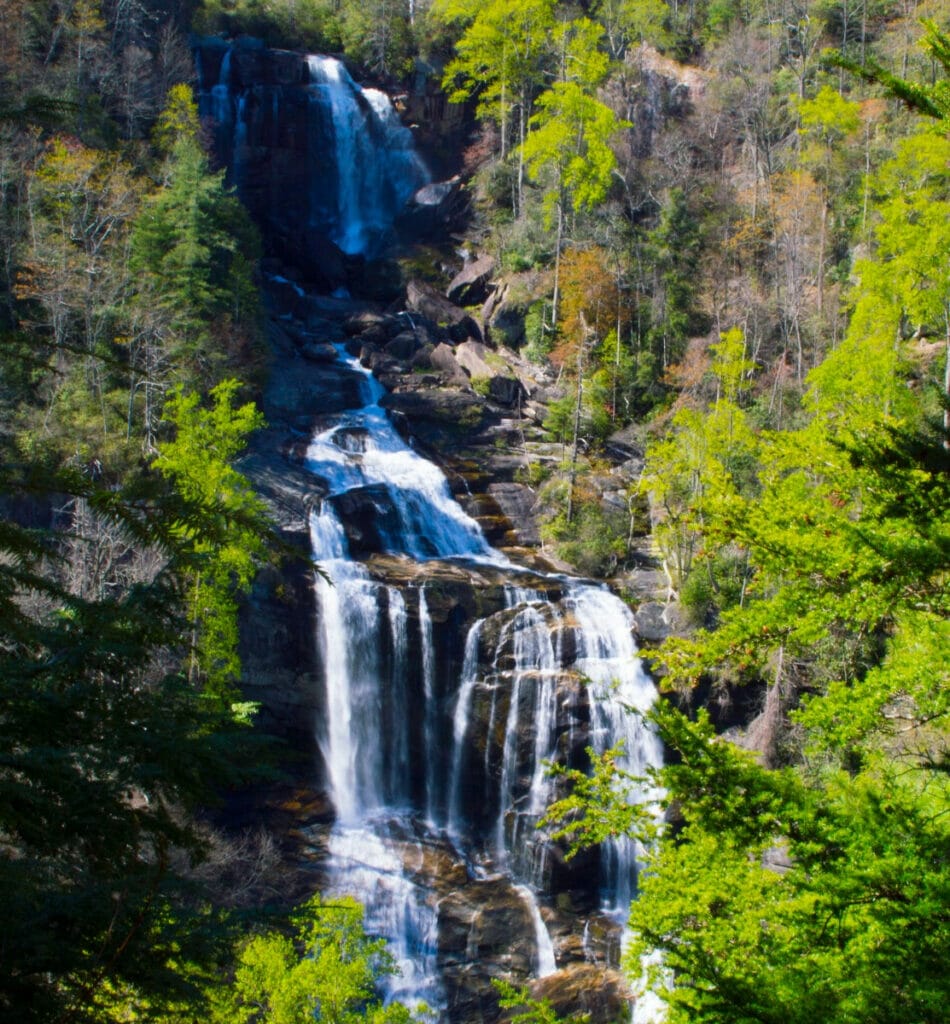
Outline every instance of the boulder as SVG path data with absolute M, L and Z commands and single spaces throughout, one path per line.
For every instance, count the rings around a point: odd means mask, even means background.
M 331 343 L 319 342 L 311 339 L 305 341 L 300 348 L 301 357 L 309 361 L 319 363 L 335 363 L 338 356 L 336 348 Z
M 406 304 L 409 311 L 421 313 L 436 324 L 456 324 L 463 320 L 467 315 L 464 311 L 449 301 L 436 289 L 425 282 L 410 279 L 406 289 Z
M 368 310 L 362 310 L 344 318 L 342 322 L 342 330 L 347 336 L 362 335 L 372 329 L 378 329 L 384 334 L 398 322 L 394 317 Z
M 472 341 L 466 341 L 455 348 L 455 358 L 460 366 L 472 377 L 491 378 L 497 371 L 490 366 L 486 360 L 487 349 L 482 344 Z
M 511 377 L 497 375 L 491 378 L 489 384 L 489 398 L 498 404 L 511 408 L 518 407 L 526 392 L 518 379 Z
M 370 484 L 328 498 L 344 526 L 351 554 L 358 557 L 371 553 L 384 551 L 386 533 L 397 534 L 399 527 L 398 513 L 387 487 L 381 484 Z
M 417 351 L 410 361 L 410 365 L 413 370 L 431 370 L 433 366 L 431 357 L 435 347 L 431 345 L 425 345 Z
M 391 357 L 401 361 L 409 361 L 420 347 L 420 342 L 413 331 L 402 331 L 386 344 L 383 351 Z
M 468 204 L 461 179 L 457 176 L 444 181 L 431 183 L 420 188 L 410 199 L 397 218 L 396 226 L 402 236 L 412 238 L 441 237 L 463 223 Z
M 483 303 L 487 296 L 487 286 L 494 269 L 494 258 L 489 255 L 485 255 L 465 265 L 461 271 L 451 281 L 446 291 L 447 298 L 456 305 L 463 306 Z
M 514 307 L 502 308 L 494 314 L 486 327 L 487 335 L 494 344 L 515 348 L 519 348 L 525 340 L 525 333 L 524 312 Z
M 489 493 L 498 505 L 504 515 L 510 522 L 517 535 L 520 544 L 526 546 L 536 546 L 541 543 L 540 528 L 536 513 L 537 498 L 534 492 L 525 485 L 513 482 L 497 482 L 489 485 Z
M 652 644 L 661 642 L 671 635 L 681 634 L 687 626 L 678 605 L 648 601 L 640 605 L 634 616 L 635 630 L 639 638 Z
M 449 345 L 439 344 L 432 349 L 429 358 L 430 366 L 442 372 L 449 383 L 462 384 L 468 384 L 468 378 Z
M 476 322 L 471 316 L 466 315 L 456 323 L 448 325 L 446 332 L 450 340 L 456 343 L 462 343 L 471 339 L 480 343 L 483 339 L 483 335 L 481 330 Z

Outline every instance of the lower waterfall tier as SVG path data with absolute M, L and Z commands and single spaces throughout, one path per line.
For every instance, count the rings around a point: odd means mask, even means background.
M 319 566 L 263 574 L 242 628 L 248 698 L 262 702 L 263 719 L 313 756 L 304 789 L 287 804 L 311 809 L 292 813 L 301 889 L 353 895 L 365 905 L 370 929 L 387 939 L 403 973 L 389 982 L 388 996 L 410 1005 L 424 999 L 445 1024 L 500 1021 L 495 978 L 529 985 L 563 1012 L 590 1011 L 592 1024 L 604 1024 L 629 1016 L 629 994 L 618 968 L 627 906 L 635 891 L 638 849 L 621 839 L 570 858 L 536 826 L 549 803 L 565 793 L 563 780 L 548 774 L 547 762 L 584 770 L 594 752 L 617 748 L 621 766 L 637 777 L 662 760 L 658 742 L 637 714 L 655 700 L 655 690 L 637 657 L 632 613 L 609 589 L 580 579 L 517 565 L 489 544 L 480 526 L 457 504 L 440 470 L 404 440 L 383 408 L 392 396 L 337 343 L 337 361 L 301 362 L 292 348 L 281 354 L 264 402 L 271 429 L 258 437 L 243 466 L 273 508 L 283 533 Z M 356 303 L 324 299 L 323 310 L 351 317 Z M 646 782 L 631 798 L 650 804 L 656 795 Z

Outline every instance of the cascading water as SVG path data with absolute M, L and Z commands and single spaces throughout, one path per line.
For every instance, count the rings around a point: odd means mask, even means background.
M 495 1012 L 488 979 L 511 968 L 543 978 L 570 963 L 605 962 L 604 915 L 619 921 L 635 888 L 638 850 L 626 840 L 609 843 L 576 868 L 535 828 L 546 807 L 561 792 L 544 767 L 548 760 L 583 768 L 587 745 L 602 752 L 621 743 L 620 765 L 635 775 L 660 762 L 659 742 L 627 708 L 646 709 L 656 696 L 636 657 L 630 612 L 609 590 L 582 581 L 521 570 L 488 544 L 479 526 L 457 504 L 441 471 L 404 442 L 379 404 L 384 389 L 340 348 L 339 357 L 361 380 L 363 405 L 322 422 L 307 450 L 307 464 L 324 495 L 311 514 L 312 555 L 318 564 L 316 644 L 322 690 L 318 742 L 336 820 L 321 847 L 327 892 L 353 894 L 365 904 L 368 930 L 386 937 L 402 974 L 388 981 L 388 996 L 411 1005 L 423 999 L 447 1022 L 484 1019 Z M 266 190 L 258 171 L 240 161 L 268 139 L 286 139 L 282 113 L 291 88 L 307 110 L 307 130 L 292 137 L 306 150 L 307 227 L 350 253 L 374 254 L 403 204 L 429 177 L 384 94 L 358 88 L 338 60 L 308 57 L 304 85 L 247 84 L 244 63 L 227 50 L 202 95 L 202 113 L 213 115 L 234 182 L 261 200 Z M 472 979 L 483 957 L 490 960 L 481 989 Z
M 312 103 L 323 110 L 328 117 L 329 125 L 321 125 L 319 116 L 312 120 L 325 148 L 328 137 L 334 141 L 331 150 L 336 169 L 334 190 L 327 190 L 323 179 L 316 179 L 311 198 L 311 217 L 329 227 L 330 238 L 347 254 L 368 252 L 389 229 L 395 216 L 414 192 L 428 182 L 429 174 L 415 150 L 411 134 L 400 122 L 387 96 L 378 90 L 358 87 L 339 60 L 323 56 L 312 56 L 307 59 L 311 75 Z
M 320 614 L 317 639 L 324 679 L 326 713 L 321 743 L 338 823 L 329 844 L 332 890 L 353 892 L 367 904 L 368 921 L 392 940 L 405 969 L 398 995 L 423 999 L 444 1010 L 438 978 L 438 900 L 413 882 L 412 863 L 423 859 L 426 841 L 449 842 L 474 878 L 508 877 L 527 910 L 536 946 L 534 969 L 539 977 L 556 971 L 555 951 L 537 903 L 546 891 L 549 847 L 535 826 L 556 792 L 545 763 L 570 758 L 575 724 L 586 716 L 588 741 L 599 753 L 621 742 L 620 764 L 636 774 L 661 761 L 658 741 L 627 708 L 646 710 L 656 695 L 636 657 L 630 612 L 609 590 L 572 579 L 525 573 L 488 545 L 478 525 L 455 503 L 442 472 L 401 440 L 378 401 L 383 388 L 340 349 L 340 358 L 363 377 L 365 404 L 314 435 L 307 452 L 307 465 L 327 489 L 320 508 L 312 513 L 313 556 L 330 579 L 317 581 Z M 381 579 L 379 571 L 351 557 L 337 507 L 355 495 L 370 500 L 376 516 L 378 549 L 416 579 L 425 578 L 425 565 L 462 561 L 475 575 L 493 573 L 515 580 L 501 585 L 497 611 L 474 619 L 467 631 L 461 665 L 450 678 L 438 662 L 426 584 L 397 587 Z M 601 855 L 602 906 L 609 912 L 621 912 L 635 889 L 637 849 L 622 838 L 608 845 Z
M 313 232 L 313 245 L 320 245 L 319 239 L 330 239 L 345 254 L 375 256 L 386 243 L 395 219 L 410 198 L 431 180 L 428 170 L 415 148 L 411 133 L 400 121 L 387 95 L 379 90 L 359 86 L 337 58 L 315 55 L 307 57 L 304 72 L 307 81 L 246 81 L 242 54 L 252 66 L 261 50 L 246 40 L 222 54 L 216 79 L 203 81 L 199 99 L 199 113 L 214 120 L 217 151 L 229 162 L 229 180 L 255 209 L 286 204 L 289 199 L 259 166 L 250 174 L 247 159 L 259 149 L 280 149 L 287 168 L 305 187 L 294 197 L 291 216 L 296 217 L 303 206 L 305 222 L 291 226 Z M 299 110 L 305 106 L 304 131 L 299 131 Z

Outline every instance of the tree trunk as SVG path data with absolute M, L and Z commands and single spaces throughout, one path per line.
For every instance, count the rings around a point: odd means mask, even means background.
M 583 391 L 583 364 L 584 342 L 582 341 L 577 358 L 577 382 L 573 429 L 571 463 L 569 479 L 569 486 L 567 508 L 567 520 L 569 524 L 573 521 L 574 509 L 574 504 L 573 500 L 577 466 L 579 432 Z

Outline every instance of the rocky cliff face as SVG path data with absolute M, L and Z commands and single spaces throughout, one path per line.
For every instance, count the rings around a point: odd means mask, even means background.
M 396 511 L 386 490 L 373 484 L 329 498 L 327 482 L 304 466 L 307 442 L 314 431 L 360 401 L 360 382 L 355 371 L 329 359 L 337 344 L 356 354 L 391 389 L 380 401 L 411 441 L 439 457 L 459 498 L 495 543 L 526 564 L 541 564 L 534 492 L 517 478 L 525 462 L 524 445 L 541 436 L 524 411 L 538 385 L 515 354 L 476 340 L 474 327 L 432 306 L 435 297 L 423 288 L 411 288 L 415 308 L 400 316 L 350 299 L 305 296 L 284 279 L 270 282 L 270 330 L 274 358 L 262 405 L 270 427 L 258 435 L 241 465 L 272 509 L 284 538 L 301 557 L 260 575 L 244 614 L 241 643 L 248 697 L 262 702 L 262 722 L 311 756 L 304 774 L 314 791 L 300 806 L 326 808 L 319 738 L 327 710 L 320 680 L 325 672 L 315 633 L 316 606 L 309 550 L 310 513 L 332 500 L 353 556 L 360 560 L 384 622 L 394 592 L 401 594 L 403 635 L 399 701 L 444 716 L 450 737 L 469 634 L 480 623 L 471 688 L 466 698 L 468 744 L 460 755 L 450 745 L 423 755 L 422 717 L 409 732 L 409 791 L 418 803 L 433 779 L 444 780 L 433 813 L 447 817 L 452 800 L 459 806 L 450 837 L 400 821 L 390 824 L 391 846 L 423 903 L 435 908 L 438 936 L 435 956 L 448 1020 L 461 1023 L 496 1019 L 498 1010 L 491 977 L 513 976 L 528 981 L 537 970 L 536 923 L 522 888 L 492 866 L 499 820 L 511 834 L 512 849 L 528 850 L 522 869 L 547 895 L 540 914 L 559 966 L 543 989 L 562 1009 L 591 1008 L 595 1020 L 612 1020 L 628 998 L 615 966 L 620 947 L 618 923 L 598 910 L 602 873 L 597 852 L 566 861 L 557 847 L 547 845 L 540 861 L 535 857 L 534 814 L 503 814 L 502 799 L 528 809 L 536 744 L 533 685 L 514 687 L 517 637 L 524 635 L 523 606 L 512 602 L 510 574 L 491 568 L 440 561 L 412 562 L 384 550 Z M 566 595 L 562 579 L 533 575 L 529 584 L 553 611 L 533 627 L 555 654 L 548 670 L 557 699 L 552 726 L 561 762 L 582 767 L 593 739 L 589 689 L 574 666 L 581 640 L 568 610 L 556 610 Z M 331 818 L 308 811 L 295 825 L 299 864 L 316 863 L 318 885 L 331 841 Z M 377 663 L 386 674 L 398 655 L 381 629 Z M 428 631 L 435 692 L 426 694 L 422 640 Z M 339 444 L 358 453 L 363 443 L 358 430 L 342 431 Z M 492 379 L 509 382 L 506 390 L 489 386 Z M 419 309 L 440 315 L 440 324 Z
M 313 100 L 310 64 L 295 55 L 211 44 L 200 50 L 205 110 L 218 108 L 221 144 L 234 180 L 264 228 L 272 252 L 265 265 L 273 362 L 261 405 L 270 427 L 256 437 L 241 466 L 270 506 L 294 558 L 260 575 L 243 617 L 242 652 L 248 697 L 261 701 L 263 723 L 308 755 L 291 813 L 297 861 L 319 887 L 350 887 L 369 899 L 372 928 L 412 935 L 439 981 L 433 995 L 452 1024 L 498 1019 L 492 977 L 545 975 L 544 991 L 560 1009 L 590 1009 L 599 1022 L 625 1013 L 627 997 L 618 972 L 620 919 L 599 910 L 605 901 L 623 907 L 633 876 L 632 850 L 588 853 L 571 861 L 534 829 L 545 803 L 557 795 L 557 784 L 543 781 L 542 757 L 579 768 L 610 732 L 603 693 L 585 683 L 591 657 L 623 675 L 634 663 L 629 612 L 618 618 L 621 645 L 599 634 L 597 590 L 552 574 L 540 544 L 537 495 L 528 482 L 531 462 L 562 457 L 541 430 L 553 381 L 505 345 L 520 313 L 492 283 L 490 259 L 465 266 L 444 294 L 361 256 L 348 256 L 322 233 L 302 164 L 312 168 L 321 136 L 305 137 Z M 404 528 L 401 496 L 381 481 L 339 487 L 336 456 L 320 467 L 307 462 L 309 438 L 326 430 L 341 460 L 358 467 L 370 449 L 367 426 L 347 413 L 365 402 L 365 375 L 338 360 L 338 351 L 349 353 L 386 391 L 378 403 L 406 440 L 442 466 L 456 498 L 481 526 L 488 543 L 507 552 L 515 563 L 545 570 L 519 579 L 497 563 L 448 560 L 427 546 L 425 521 L 413 530 L 413 542 L 427 557 L 412 561 L 392 541 Z M 358 687 L 374 730 L 343 739 L 357 762 L 341 771 L 332 734 L 337 689 Z M 311 529 L 331 511 L 348 561 L 333 590 L 318 582 L 309 554 Z M 416 204 L 431 215 L 456 188 L 450 181 Z M 328 634 L 331 611 L 355 630 Z M 392 918 L 411 904 L 411 926 Z M 628 450 L 619 450 L 618 465 L 637 462 Z M 477 318 L 456 303 L 484 307 Z M 333 793 L 337 822 L 327 807 Z
M 242 38 L 232 42 L 202 36 L 193 40 L 198 79 L 199 109 L 214 138 L 215 151 L 228 170 L 228 178 L 260 226 L 268 253 L 294 265 L 318 291 L 329 293 L 344 287 L 351 293 L 389 301 L 400 294 L 400 281 L 381 257 L 390 243 L 402 237 L 445 233 L 461 211 L 457 179 L 428 185 L 431 174 L 415 154 L 410 133 L 401 125 L 383 93 L 356 85 L 339 60 L 265 48 L 258 40 Z M 421 79 L 419 92 L 404 99 L 426 117 L 424 134 L 433 145 L 457 133 L 461 108 L 436 103 Z M 419 162 L 404 176 L 406 192 L 392 190 L 389 167 L 362 159 L 361 147 L 386 141 L 385 161 Z M 359 207 L 367 223 L 354 229 L 353 209 Z

